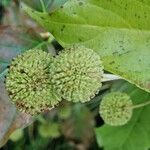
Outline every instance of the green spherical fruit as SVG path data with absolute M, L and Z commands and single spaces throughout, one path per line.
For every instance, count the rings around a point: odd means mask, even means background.
M 107 94 L 102 100 L 100 106 L 100 114 L 106 124 L 114 126 L 118 126 L 126 124 L 131 118 L 132 116 L 132 110 L 133 112 L 132 105 L 132 101 L 128 95 L 124 93 L 118 92 L 114 92 Z
M 9 72 L 6 78 L 6 88 L 9 94 L 12 101 L 17 107 L 20 111 L 33 115 L 37 114 L 44 111 L 44 110 L 48 110 L 52 108 L 60 101 L 60 97 L 53 92 L 50 80 L 49 73 L 49 69 L 48 69 L 51 64 L 53 60 L 53 57 L 49 54 L 41 50 L 37 49 L 33 49 L 26 52 L 21 55 L 17 56 L 12 62 L 10 66 Z
M 69 48 L 67 48 L 60 53 L 53 62 L 50 68 L 51 80 L 54 89 L 58 95 L 62 96 L 63 99 L 74 102 L 84 102 L 88 101 L 95 96 L 95 95 L 100 89 L 102 85 L 101 80 L 102 80 L 103 72 L 103 68 L 102 63 L 98 54 L 92 50 L 84 47 L 82 46 L 73 46 Z

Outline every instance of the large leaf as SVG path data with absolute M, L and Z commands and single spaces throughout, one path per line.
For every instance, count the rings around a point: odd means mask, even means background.
M 37 46 L 43 42 L 35 33 L 32 29 L 28 29 L 20 27 L 14 27 L 4 26 L 0 26 L 0 79 L 5 75 L 7 70 L 6 69 L 7 67 L 10 63 L 13 57 L 14 57 L 19 54 L 24 52 L 29 49 Z
M 123 0 L 117 1 L 119 0 L 114 0 L 108 1 L 110 0 L 105 1 L 101 0 L 88 0 L 90 3 L 102 8 L 106 9 L 117 15 L 121 17 L 125 20 L 125 22 L 129 24 L 131 28 L 137 28 L 143 30 L 149 30 L 150 28 L 150 7 L 144 3 L 148 2 L 148 0 L 145 0 L 143 3 L 142 0 Z
M 14 109 L 16 108 L 12 106 L 8 100 L 9 99 L 7 94 L 4 88 L 4 84 L 3 86 L 1 82 L 0 83 L 0 112 L 1 110 L 0 115 L 0 141 L 1 141 L 8 129 L 11 125 L 11 123 L 13 120 L 15 116 L 16 110 Z
M 16 111 L 15 107 L 11 104 L 10 100 L 6 91 L 5 86 L 1 81 L 0 84 L 0 147 L 2 147 L 7 141 L 11 133 L 18 128 L 23 127 L 24 127 L 28 124 L 32 122 L 32 120 L 30 116 L 25 114 L 22 114 Z
M 13 57 L 14 57 L 19 54 L 24 52 L 29 49 L 38 46 L 40 46 L 43 42 L 35 33 L 32 29 L 27 29 L 20 27 L 19 27 L 0 26 L 0 80 L 6 75 L 7 71 L 7 67 L 10 63 Z M 15 106 L 13 106 L 10 102 L 8 95 L 5 89 L 5 86 L 1 80 L 0 83 L 0 147 L 4 145 L 7 141 L 11 133 L 18 128 L 26 126 L 31 120 L 30 116 L 23 114 L 18 113 L 16 110 Z
M 141 88 L 145 90 L 150 92 L 150 68 L 149 70 L 150 62 L 150 22 L 150 8 L 148 0 L 113 0 L 109 1 L 99 0 L 70 0 L 60 9 L 50 14 L 37 12 L 25 6 L 24 5 L 24 10 L 34 19 L 45 28 L 52 33 L 55 37 L 64 47 L 75 43 L 79 43 L 87 47 L 94 49 L 100 56 L 102 58 L 105 69 L 106 70 L 118 75 Z
M 130 122 L 127 124 L 123 126 L 118 127 L 114 127 L 107 125 L 103 125 L 102 127 L 98 128 L 95 130 L 97 139 L 99 146 L 103 146 L 105 150 L 148 150 L 150 147 L 150 106 L 145 106 L 145 107 L 134 110 L 133 116 Z M 134 103 L 134 104 L 138 104 L 150 100 L 150 94 L 144 91 L 139 89 L 132 85 L 128 83 L 124 83 L 124 85 L 122 82 L 118 84 L 117 85 L 113 90 L 114 91 L 119 91 L 128 93 L 131 97 Z

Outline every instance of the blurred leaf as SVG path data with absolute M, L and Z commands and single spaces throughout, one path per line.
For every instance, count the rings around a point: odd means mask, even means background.
M 10 7 L 6 7 L 3 15 L 2 22 L 3 25 L 9 25 L 13 26 L 20 25 L 24 26 L 23 21 L 24 18 L 21 16 L 23 16 L 21 12 L 20 11 L 19 7 L 18 7 L 17 3 L 14 3 L 14 0 L 12 0 L 12 1 L 9 6 Z
M 150 147 L 150 106 L 147 106 L 134 110 L 133 116 L 129 123 L 123 126 L 115 127 L 107 125 L 103 125 L 102 127 L 96 129 L 95 131 L 97 139 L 99 146 L 103 146 L 105 150 L 148 150 Z M 125 82 L 125 83 L 120 82 L 114 85 L 113 91 L 118 91 L 125 92 L 130 95 L 132 100 L 133 100 L 134 104 L 137 104 L 150 100 L 150 94 L 142 90 L 141 90 L 130 84 Z
M 66 2 L 69 0 L 32 0 L 33 1 L 29 0 L 21 0 L 21 2 L 25 2 L 26 4 L 30 6 L 36 10 L 41 11 L 42 13 L 43 9 L 41 3 L 41 1 L 43 1 L 44 6 L 47 12 L 50 12 L 56 10 L 58 8 Z
M 12 59 L 13 58 L 19 54 L 23 53 L 24 52 L 29 49 L 37 46 L 43 42 L 39 36 L 35 33 L 33 29 L 28 29 L 21 27 L 16 27 L 4 26 L 0 26 L 0 78 L 4 76 L 6 73 L 6 69 L 7 67 L 10 63 Z
M 86 47 L 94 49 L 100 56 L 103 62 L 105 69 L 106 70 L 113 73 L 118 75 L 141 88 L 149 92 L 150 92 L 150 71 L 149 67 L 150 63 L 150 12 L 150 7 L 144 3 L 140 2 L 136 0 L 106 0 L 84 0 L 80 1 L 74 0 L 70 0 L 60 9 L 50 14 L 37 12 L 29 8 L 24 6 L 24 10 L 34 19 L 47 30 L 53 34 L 60 44 L 65 47 L 76 43 L 84 45 Z
M 94 124 L 94 120 L 92 115 L 90 111 L 84 106 L 80 104 L 75 104 L 75 106 L 73 108 L 72 114 L 69 119 L 65 120 L 65 121 L 62 126 L 62 132 L 65 136 L 68 139 L 72 139 L 70 140 L 81 142 L 79 143 L 84 143 L 85 147 L 86 150 L 90 144 L 91 140 L 93 137 L 94 132 L 93 131 Z
M 59 127 L 60 127 L 58 123 L 50 122 L 46 122 L 48 123 L 42 124 L 39 126 L 39 133 L 42 137 L 47 138 L 55 138 L 60 136 L 60 134 Z
M 24 149 L 27 150 L 46 150 L 48 146 L 50 140 L 49 139 L 37 137 L 38 138 L 33 139 L 31 142 L 31 143 L 23 145 Z
M 22 139 L 24 135 L 23 130 L 24 129 L 18 129 L 12 133 L 10 137 L 10 139 L 14 142 L 15 142 L 21 139 L 21 137 Z
M 70 117 L 71 113 L 71 105 L 68 104 L 70 103 L 65 103 L 60 107 L 58 109 L 58 116 L 62 119 L 66 119 Z
M 12 0 L 1 0 L 0 3 L 1 4 L 4 6 L 5 6 L 9 5 Z

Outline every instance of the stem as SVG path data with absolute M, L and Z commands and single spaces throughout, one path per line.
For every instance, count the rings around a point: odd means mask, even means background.
M 134 109 L 138 108 L 143 107 L 150 104 L 150 101 L 143 103 L 132 106 L 132 109 Z
M 33 49 L 40 48 L 45 44 L 46 44 L 46 41 L 44 41 L 42 42 L 33 48 Z
M 53 35 L 51 34 L 50 34 L 48 39 L 48 43 L 50 43 L 55 39 Z
M 103 77 L 102 82 L 112 81 L 114 80 L 123 79 L 121 77 L 111 74 L 104 74 Z
M 43 12 L 46 12 L 45 4 L 44 4 L 43 0 L 40 0 L 40 1 L 42 8 Z
M 9 69 L 5 69 L 0 75 L 0 79 L 1 79 L 7 74 L 8 70 Z

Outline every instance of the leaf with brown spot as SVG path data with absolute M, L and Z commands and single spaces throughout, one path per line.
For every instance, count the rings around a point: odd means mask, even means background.
M 9 98 L 5 88 L 5 86 L 1 81 L 0 83 L 0 147 L 2 147 L 7 141 L 11 133 L 16 130 L 16 129 L 25 127 L 32 122 L 32 120 L 31 116 L 17 112 L 15 106 L 12 105 Z
M 22 8 L 35 20 L 42 26 L 47 30 L 52 33 L 59 43 L 64 47 L 75 44 L 79 44 L 92 49 L 96 51 L 100 56 L 103 62 L 104 68 L 105 70 L 120 76 L 124 79 L 146 91 L 150 92 L 150 75 L 150 33 L 150 9 L 148 0 L 95 0 L 84 0 L 80 1 L 74 0 L 70 0 L 64 4 L 63 8 L 61 8 L 51 14 L 38 12 L 26 6 Z

